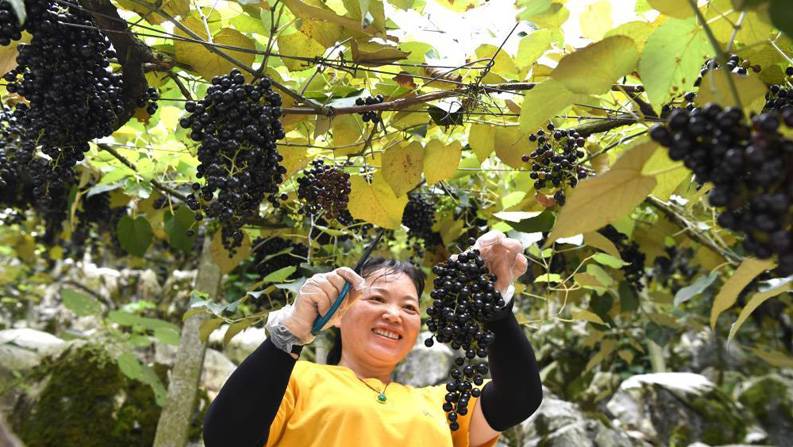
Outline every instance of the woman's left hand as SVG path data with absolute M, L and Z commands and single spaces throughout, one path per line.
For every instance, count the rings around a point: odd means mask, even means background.
M 529 263 L 523 253 L 522 244 L 517 240 L 506 237 L 503 232 L 493 230 L 479 237 L 473 247 L 479 250 L 481 256 L 490 272 L 497 277 L 495 286 L 507 302 L 511 298 L 510 287 L 515 280 L 526 272 Z

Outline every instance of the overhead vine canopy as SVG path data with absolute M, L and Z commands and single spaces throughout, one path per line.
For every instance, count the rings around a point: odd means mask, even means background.
M 524 241 L 533 265 L 517 289 L 526 323 L 586 321 L 602 348 L 587 369 L 616 354 L 628 364 L 644 351 L 633 342 L 644 334 L 662 344 L 683 326 L 709 324 L 734 336 L 749 314 L 765 301 L 789 291 L 793 264 L 791 231 L 793 94 L 793 18 L 783 0 L 659 0 L 568 2 L 561 0 L 478 1 L 388 0 L 162 0 L 0 0 L 0 70 L 3 74 L 0 155 L 3 255 L 17 260 L 2 271 L 6 287 L 65 260 L 102 259 L 114 265 L 146 265 L 159 258 L 188 264 L 198 258 L 202 239 L 210 237 L 214 261 L 235 280 L 223 297 L 202 297 L 192 308 L 215 314 L 202 331 L 204 337 L 225 320 L 236 324 L 226 337 L 260 320 L 302 277 L 331 266 L 353 263 L 375 228 L 390 230 L 378 251 L 431 266 L 469 246 L 469 239 L 496 228 Z M 769 362 L 792 362 L 776 348 L 752 345 Z M 740 302 L 743 313 L 723 317 Z M 641 329 L 628 337 L 626 327 Z

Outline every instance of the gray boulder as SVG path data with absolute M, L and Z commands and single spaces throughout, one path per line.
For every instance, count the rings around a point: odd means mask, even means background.
M 424 345 L 424 340 L 433 334 L 429 332 L 423 332 L 417 338 L 416 345 L 406 358 L 395 370 L 395 380 L 400 383 L 417 387 L 436 385 L 442 383 L 447 379 L 454 360 L 454 355 L 451 349 L 444 344 L 436 343 L 429 348 Z
M 543 402 L 535 414 L 521 425 L 512 435 L 517 441 L 516 445 L 523 447 L 607 447 L 628 447 L 645 445 L 640 441 L 631 439 L 628 435 L 611 427 L 606 417 L 601 414 L 586 414 L 576 404 L 560 400 L 545 389 Z
M 776 374 L 771 374 L 752 379 L 740 385 L 736 391 L 737 400 L 750 411 L 767 434 L 769 443 L 777 445 L 789 445 L 793 440 L 793 381 Z
M 637 431 L 645 435 L 650 442 L 660 445 L 686 445 L 696 442 L 718 445 L 743 442 L 746 436 L 748 425 L 738 406 L 709 380 L 702 375 L 690 373 L 656 373 L 633 376 L 624 381 L 607 405 L 608 410 L 616 417 L 618 424 L 627 430 Z

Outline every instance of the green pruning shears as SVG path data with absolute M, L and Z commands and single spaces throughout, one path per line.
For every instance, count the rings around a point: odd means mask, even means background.
M 319 316 L 316 318 L 312 327 L 312 334 L 317 335 L 333 316 L 340 306 L 347 295 L 351 287 L 349 282 L 346 281 L 339 295 L 326 314 Z M 362 256 L 353 270 L 359 275 L 364 264 L 368 259 L 371 253 L 381 238 L 385 230 L 381 229 L 376 237 L 365 250 Z

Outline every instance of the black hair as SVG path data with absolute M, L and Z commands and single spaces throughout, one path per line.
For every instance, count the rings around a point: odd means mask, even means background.
M 367 260 L 362 267 L 360 272 L 362 277 L 366 278 L 376 272 L 382 271 L 382 275 L 403 273 L 409 277 L 415 286 L 419 300 L 423 292 L 425 284 L 425 275 L 423 271 L 408 261 L 403 261 L 380 257 L 375 257 Z M 341 359 L 342 347 L 341 331 L 334 326 L 331 331 L 334 336 L 334 344 L 327 357 L 327 364 L 332 365 L 337 365 Z

